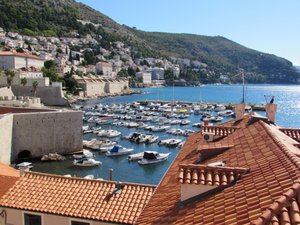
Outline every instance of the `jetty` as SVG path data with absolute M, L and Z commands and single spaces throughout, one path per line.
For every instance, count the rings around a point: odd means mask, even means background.
M 228 109 L 233 109 L 236 104 L 239 104 L 237 103 L 231 103 L 213 102 L 205 102 L 201 101 L 197 102 L 183 101 L 179 101 L 161 100 L 140 100 L 142 101 L 137 101 L 142 105 L 148 105 L 151 101 L 152 103 L 167 104 L 187 105 L 204 104 L 216 106 L 221 104 L 225 106 L 227 110 Z M 246 104 L 246 106 L 251 106 L 252 110 L 257 111 L 265 111 L 265 105 L 261 104 Z

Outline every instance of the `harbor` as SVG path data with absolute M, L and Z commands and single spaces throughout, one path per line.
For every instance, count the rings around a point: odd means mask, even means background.
M 84 113 L 84 126 L 86 130 L 82 131 L 84 140 L 89 141 L 94 139 L 101 140 L 109 140 L 128 149 L 132 148 L 134 150 L 129 154 L 119 156 L 109 157 L 105 155 L 105 151 L 109 151 L 112 146 L 108 148 L 102 147 L 102 151 L 86 147 L 94 154 L 96 161 L 100 161 L 102 164 L 98 166 L 86 167 L 78 167 L 73 165 L 74 158 L 71 154 L 66 156 L 66 161 L 59 161 L 43 162 L 39 160 L 33 160 L 33 170 L 35 171 L 80 177 L 92 175 L 96 178 L 110 179 L 110 172 L 112 168 L 112 179 L 118 181 L 128 181 L 142 183 L 157 184 L 160 180 L 179 152 L 181 144 L 177 146 L 172 146 L 172 142 L 180 141 L 182 145 L 190 133 L 200 131 L 203 121 L 200 119 L 204 116 L 198 111 L 201 105 L 207 105 L 209 108 L 213 108 L 212 115 L 217 117 L 219 112 L 215 112 L 216 105 L 223 105 L 219 102 L 223 102 L 224 110 L 230 110 L 230 107 L 239 102 L 240 85 L 228 85 L 220 86 L 208 85 L 203 87 L 175 88 L 176 101 L 173 100 L 172 88 L 156 88 L 142 89 L 145 94 L 114 97 L 110 97 L 99 100 L 91 100 L 78 103 L 74 108 Z M 287 95 L 296 89 L 292 86 L 287 86 L 283 94 L 277 86 L 264 86 L 254 85 L 249 87 L 247 101 L 249 106 L 255 106 L 250 102 L 256 102 L 259 107 L 251 109 L 264 115 L 262 106 L 265 100 L 264 95 L 275 95 L 279 105 L 278 118 L 279 124 L 292 127 L 298 125 L 291 122 L 290 120 L 286 121 L 287 116 L 294 117 L 297 110 L 296 105 L 291 103 L 298 101 L 291 96 L 290 101 L 281 101 L 281 95 Z M 138 154 L 142 154 L 146 151 L 150 151 L 168 155 L 168 159 L 162 162 L 150 165 L 140 165 L 137 160 L 128 160 L 128 155 Z M 214 125 L 233 119 L 234 117 L 220 116 L 224 118 L 217 122 L 208 122 Z M 228 99 L 226 91 L 237 92 Z M 252 94 L 252 89 L 257 91 L 257 89 L 264 90 L 255 95 Z M 179 89 L 185 91 L 180 97 L 176 95 Z M 194 93 L 198 93 L 202 91 L 202 101 L 199 101 L 199 97 Z M 156 141 L 152 143 L 146 143 L 146 137 Z M 192 93 L 190 96 L 184 96 L 186 92 Z M 107 135 L 117 135 L 114 137 L 103 137 Z M 283 110 L 283 105 L 288 106 Z M 175 113 L 169 113 L 172 109 Z M 204 101 L 209 103 L 205 104 Z

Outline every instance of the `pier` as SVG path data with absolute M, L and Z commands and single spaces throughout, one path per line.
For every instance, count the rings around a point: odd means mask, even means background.
M 158 100 L 143 100 L 141 101 L 137 101 L 142 105 L 146 105 L 151 102 L 153 103 L 168 104 L 174 104 L 185 105 L 204 104 L 216 106 L 217 105 L 223 105 L 227 108 L 225 109 L 232 109 L 235 107 L 233 106 L 239 103 L 230 103 L 212 102 L 198 102 L 180 101 L 176 101 Z M 251 106 L 253 111 L 265 111 L 265 105 L 263 104 L 246 104 L 246 106 Z

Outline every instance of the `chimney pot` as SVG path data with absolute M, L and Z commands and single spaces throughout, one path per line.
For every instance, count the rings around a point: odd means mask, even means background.
M 235 113 L 236 120 L 241 120 L 243 118 L 245 111 L 245 104 L 236 104 L 235 107 L 234 111 Z
M 275 123 L 275 117 L 277 109 L 277 104 L 269 103 L 267 103 L 265 108 L 266 110 L 266 116 L 269 120 L 270 121 L 274 123 Z

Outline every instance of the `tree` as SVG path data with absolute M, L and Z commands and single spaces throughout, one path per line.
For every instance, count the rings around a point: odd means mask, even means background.
M 13 70 L 7 69 L 4 71 L 4 73 L 7 78 L 7 87 L 10 88 L 13 82 L 13 79 L 15 75 L 15 72 Z
M 32 83 L 33 90 L 33 94 L 34 98 L 36 96 L 37 86 L 38 88 L 38 83 L 39 82 L 35 81 Z
M 55 61 L 53 60 L 48 60 L 44 62 L 44 67 L 47 69 L 55 69 Z
M 23 87 L 24 86 L 27 84 L 27 80 L 25 76 L 24 78 L 21 79 L 21 83 Z

